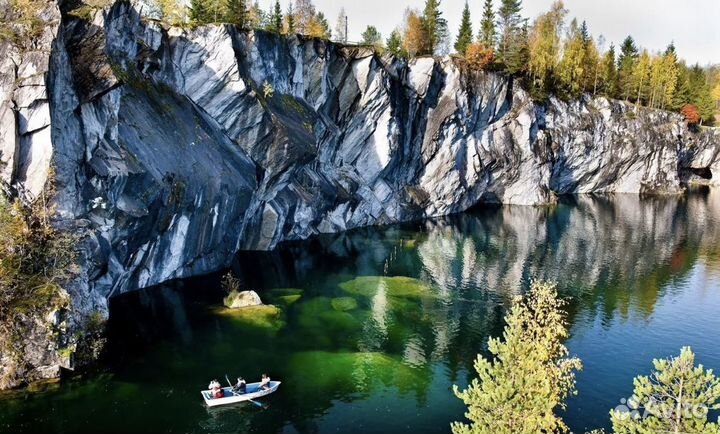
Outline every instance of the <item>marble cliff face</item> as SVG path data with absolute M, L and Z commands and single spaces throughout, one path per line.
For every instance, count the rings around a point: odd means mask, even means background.
M 643 109 L 602 98 L 536 103 L 510 78 L 498 74 L 467 72 L 452 59 L 421 58 L 407 62 L 377 55 L 369 49 L 336 45 L 325 41 L 257 32 L 241 32 L 231 26 L 215 25 L 193 29 L 171 28 L 143 18 L 130 3 L 120 2 L 83 18 L 63 13 L 52 1 L 39 16 L 46 22 L 44 33 L 28 47 L 0 41 L 0 184 L 5 191 L 28 201 L 40 194 L 52 173 L 58 225 L 81 234 L 82 274 L 69 290 L 74 312 L 106 311 L 108 296 L 174 279 L 215 271 L 227 265 L 237 250 L 272 250 L 279 242 L 355 228 L 461 212 L 481 202 L 526 205 L 551 204 L 559 193 L 678 193 L 688 181 L 720 172 L 720 131 L 690 132 L 677 114 Z

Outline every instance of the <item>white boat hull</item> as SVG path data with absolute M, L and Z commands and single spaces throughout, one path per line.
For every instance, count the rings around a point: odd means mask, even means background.
M 206 404 L 210 407 L 238 403 L 252 400 L 271 394 L 277 390 L 281 383 L 278 381 L 270 381 L 270 389 L 262 390 L 260 388 L 260 383 L 251 383 L 246 385 L 246 393 L 242 394 L 235 394 L 230 387 L 226 387 L 222 388 L 224 397 L 220 398 L 212 398 L 212 391 L 208 390 L 200 391 Z

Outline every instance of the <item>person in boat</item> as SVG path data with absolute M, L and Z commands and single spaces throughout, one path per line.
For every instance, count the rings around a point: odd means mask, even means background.
M 221 398 L 224 396 L 222 388 L 220 384 L 217 379 L 213 379 L 209 385 L 208 389 L 211 391 L 211 394 L 213 398 Z
M 266 374 L 262 374 L 262 376 L 260 384 L 260 389 L 263 390 L 269 390 L 270 388 L 270 379 L 268 375 Z
M 234 392 L 242 394 L 246 393 L 246 382 L 243 377 L 239 377 L 236 384 L 233 388 Z

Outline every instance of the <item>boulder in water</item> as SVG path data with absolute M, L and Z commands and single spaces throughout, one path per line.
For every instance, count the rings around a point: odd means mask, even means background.
M 263 305 L 263 304 L 258 294 L 254 291 L 232 291 L 222 300 L 225 306 L 232 309 Z

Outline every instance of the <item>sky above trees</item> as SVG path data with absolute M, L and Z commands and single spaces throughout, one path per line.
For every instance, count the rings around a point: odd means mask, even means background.
M 696 0 L 692 2 L 683 2 L 675 0 L 565 0 L 565 5 L 569 12 L 568 18 L 577 17 L 579 21 L 586 20 L 591 33 L 596 36 L 602 34 L 609 43 L 614 42 L 616 46 L 630 33 L 638 44 L 652 51 L 663 51 L 670 41 L 674 41 L 678 51 L 687 62 L 701 64 L 720 63 L 720 32 L 717 27 L 720 20 L 720 0 Z M 408 6 L 422 11 L 424 0 L 362 0 L 314 0 L 317 9 L 323 11 L 333 25 L 341 7 L 344 7 L 349 17 L 349 40 L 359 41 L 367 25 L 374 25 L 386 39 L 402 21 L 404 11 Z M 460 25 L 465 0 L 441 0 L 443 15 L 447 20 L 450 33 L 454 37 Z M 531 20 L 550 9 L 553 0 L 523 0 L 523 15 Z M 474 22 L 473 27 L 477 30 L 482 12 L 483 0 L 468 0 Z M 272 0 L 259 0 L 261 7 L 268 10 Z M 284 10 L 289 0 L 281 0 Z

